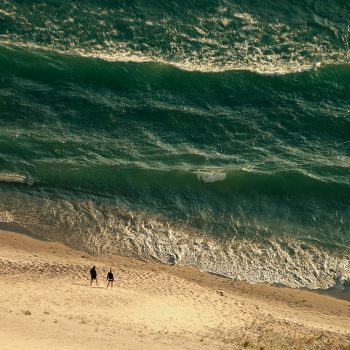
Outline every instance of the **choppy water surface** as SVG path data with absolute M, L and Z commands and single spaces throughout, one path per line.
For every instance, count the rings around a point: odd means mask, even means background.
M 265 281 L 312 288 L 327 288 L 350 278 L 350 66 L 349 62 L 350 4 L 346 1 L 172 1 L 33 1 L 5 0 L 0 6 L 0 221 L 18 223 L 50 239 L 56 239 L 96 254 L 116 253 L 170 263 L 189 264 L 202 269 L 253 282 Z

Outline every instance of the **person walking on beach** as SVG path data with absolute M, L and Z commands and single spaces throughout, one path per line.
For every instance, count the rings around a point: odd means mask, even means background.
M 93 281 L 95 280 L 96 284 L 97 285 L 98 285 L 97 278 L 97 273 L 96 268 L 94 265 L 90 270 L 91 281 L 90 286 L 91 286 Z
M 111 268 L 107 275 L 106 279 L 108 282 L 107 287 L 107 289 L 110 284 L 112 289 L 113 286 L 114 278 L 112 271 L 112 270 Z

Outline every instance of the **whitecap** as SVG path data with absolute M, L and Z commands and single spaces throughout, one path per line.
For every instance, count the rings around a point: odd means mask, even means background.
M 198 179 L 207 183 L 211 183 L 220 181 L 224 181 L 226 178 L 226 173 L 220 172 L 199 172 L 198 171 L 197 176 Z
M 6 172 L 2 173 L 0 173 L 0 182 L 15 183 L 26 183 L 26 176 L 21 175 L 21 174 Z

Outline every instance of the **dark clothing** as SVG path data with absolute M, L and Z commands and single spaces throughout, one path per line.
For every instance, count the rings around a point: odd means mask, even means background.
M 107 275 L 107 280 L 112 281 L 114 281 L 114 277 L 112 272 L 109 272 Z
M 91 279 L 96 279 L 97 277 L 97 273 L 95 268 L 92 268 L 90 271 Z

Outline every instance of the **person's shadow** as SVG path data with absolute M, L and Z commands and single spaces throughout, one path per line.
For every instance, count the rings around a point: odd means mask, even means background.
M 89 285 L 85 283 L 82 283 L 74 282 L 73 285 L 84 286 L 82 287 L 97 288 L 103 288 L 103 286 Z

